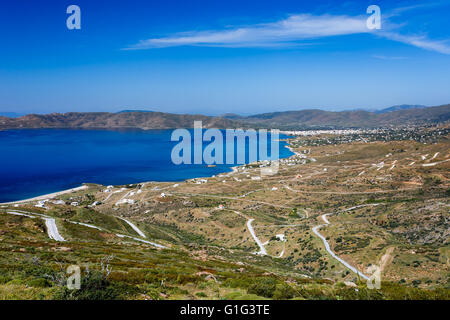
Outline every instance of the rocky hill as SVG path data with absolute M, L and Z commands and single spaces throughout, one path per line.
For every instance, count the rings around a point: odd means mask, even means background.
M 430 124 L 440 123 L 449 121 L 450 117 L 450 105 L 444 105 L 435 107 L 406 109 L 382 113 L 378 113 L 360 110 L 354 111 L 349 111 L 333 112 L 316 109 L 268 113 L 261 114 L 245 117 L 239 117 L 233 116 L 231 119 L 244 123 L 266 127 L 277 127 L 282 129 L 321 128 L 367 128 Z
M 146 112 L 130 111 L 132 112 L 108 113 L 95 112 L 81 113 L 73 112 L 61 114 L 62 113 L 55 113 L 43 115 L 32 114 L 17 118 L 0 117 L 0 129 L 27 128 L 97 128 L 102 129 L 129 128 L 152 129 L 191 128 L 194 122 L 198 120 L 203 122 L 203 127 L 229 128 L 235 126 L 232 120 L 216 117 L 211 117 L 200 115 L 172 114 L 157 112 Z
M 398 127 L 408 125 L 418 125 L 444 123 L 450 120 L 450 105 L 435 106 L 437 107 L 403 109 L 384 113 L 371 112 L 362 110 L 333 112 L 316 109 L 280 112 L 266 113 L 249 116 L 241 116 L 234 114 L 229 114 L 219 117 L 213 117 L 201 115 L 175 114 L 156 112 L 132 111 L 125 111 L 117 113 L 93 112 L 78 113 L 78 112 L 48 114 L 44 115 L 32 114 L 16 118 L 4 117 L 0 116 L 0 129 L 35 128 L 93 128 L 106 129 L 129 128 L 154 129 L 192 128 L 195 120 L 202 120 L 204 128 L 236 128 L 241 127 L 293 129 L 352 128 Z

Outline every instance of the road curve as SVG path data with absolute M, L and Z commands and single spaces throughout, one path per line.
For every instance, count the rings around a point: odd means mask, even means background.
M 66 241 L 59 233 L 57 228 L 55 219 L 42 214 L 20 211 L 9 211 L 6 213 L 10 214 L 24 216 L 32 218 L 41 218 L 45 220 L 47 231 L 49 238 L 58 241 Z M 163 248 L 161 249 L 167 248 L 166 246 L 138 238 L 126 235 L 116 234 L 118 237 L 122 238 L 126 237 L 141 242 L 151 245 L 158 248 Z M 96 226 L 79 222 L 71 221 L 67 220 L 68 222 L 76 224 L 85 226 L 90 228 L 94 228 L 100 230 L 104 230 Z M 138 232 L 141 236 L 145 237 L 141 230 L 140 230 L 130 222 L 122 218 L 121 218 L 130 224 L 136 232 Z
M 337 260 L 346 267 L 359 276 L 364 279 L 367 280 L 370 278 L 368 277 L 359 271 L 344 260 L 339 257 L 332 251 L 328 242 L 324 236 L 317 231 L 322 227 L 327 225 L 330 224 L 330 223 L 326 217 L 332 213 L 327 213 L 329 214 L 323 214 L 321 217 L 325 224 L 318 225 L 312 228 L 312 231 L 323 241 L 325 248 L 330 255 Z
M 118 218 L 124 221 L 133 228 L 134 231 L 140 235 L 138 236 L 144 237 L 142 238 L 146 238 L 146 235 L 135 225 L 131 222 L 123 218 L 120 217 Z
M 248 230 L 249 230 L 252 236 L 259 247 L 260 249 L 260 251 L 255 254 L 262 255 L 267 255 L 266 249 L 265 248 L 263 244 L 256 235 L 256 234 L 251 224 L 254 219 L 249 219 L 247 223 Z
M 26 214 L 19 212 L 11 211 L 6 212 L 9 214 L 21 216 L 25 216 L 31 218 L 35 218 L 37 217 L 27 214 Z
M 44 218 L 47 229 L 47 231 L 49 238 L 58 241 L 65 241 L 65 240 L 59 233 L 57 228 L 56 223 L 54 218 Z
M 166 249 L 167 247 L 162 245 L 145 240 L 138 238 L 125 235 L 119 234 L 117 234 L 115 235 L 121 238 L 129 238 L 138 241 L 148 244 L 149 244 L 155 247 L 163 249 Z
M 44 219 L 47 230 L 47 231 L 49 238 L 58 241 L 65 241 L 65 240 L 59 233 L 57 228 L 55 219 L 41 214 L 33 213 L 26 213 L 18 211 L 9 211 L 6 213 L 10 214 L 24 216 L 31 218 L 35 218 L 38 217 Z
M 362 191 L 346 192 L 334 191 L 318 191 L 298 190 L 294 189 L 287 185 L 283 185 L 285 188 L 293 192 L 311 194 L 334 194 L 341 195 L 343 194 L 348 195 L 367 194 L 371 194 L 375 193 L 378 194 L 393 193 L 405 191 L 412 191 L 420 189 L 420 187 L 411 188 L 407 188 L 392 190 L 384 190 Z M 427 166 L 434 165 L 438 163 L 437 161 L 436 163 L 432 164 L 427 164 Z

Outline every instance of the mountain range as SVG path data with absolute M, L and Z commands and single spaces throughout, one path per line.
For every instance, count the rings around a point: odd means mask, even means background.
M 204 128 L 229 128 L 235 125 L 232 120 L 219 117 L 210 117 L 202 115 L 176 114 L 157 112 L 129 111 L 116 113 L 96 112 L 83 112 L 55 113 L 43 115 L 39 114 L 32 114 L 16 118 L 0 117 L 0 129 L 35 128 L 91 128 L 106 129 L 129 128 L 152 129 L 189 128 L 193 126 L 194 121 L 202 121 Z
M 316 109 L 266 113 L 248 116 L 242 116 L 234 114 L 228 114 L 218 117 L 214 117 L 202 115 L 178 114 L 132 110 L 125 110 L 117 113 L 97 112 L 77 112 L 27 115 L 16 118 L 0 116 L 0 129 L 45 128 L 87 128 L 110 129 L 125 128 L 158 129 L 191 128 L 196 120 L 202 121 L 205 128 L 235 128 L 239 127 L 248 128 L 276 128 L 288 130 L 297 129 L 329 129 L 352 128 L 372 128 L 443 123 L 450 120 L 450 104 L 432 107 L 427 107 L 416 105 L 400 105 L 373 112 L 361 110 L 333 112 Z
M 412 109 L 422 109 L 428 107 L 424 105 L 412 105 L 404 104 L 402 105 L 398 105 L 386 108 L 380 110 L 376 110 L 375 113 L 386 113 L 394 111 Z
M 239 122 L 246 125 L 264 127 L 276 127 L 282 129 L 307 129 L 314 128 L 318 129 L 335 128 L 369 128 L 398 126 L 432 124 L 446 122 L 450 119 L 450 104 L 440 106 L 419 108 L 418 107 L 402 108 L 398 106 L 385 109 L 378 112 L 371 112 L 362 110 L 334 112 L 315 109 L 304 110 L 266 113 L 243 117 L 235 115 L 225 115 L 224 117 L 231 120 Z

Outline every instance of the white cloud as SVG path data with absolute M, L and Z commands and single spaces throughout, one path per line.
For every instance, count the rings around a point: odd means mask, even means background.
M 134 50 L 180 46 L 239 47 L 275 47 L 290 45 L 307 45 L 306 41 L 326 37 L 356 34 L 371 33 L 390 40 L 445 54 L 450 54 L 450 47 L 447 42 L 431 40 L 424 36 L 408 35 L 401 35 L 398 30 L 404 25 L 390 23 L 387 19 L 391 14 L 383 15 L 382 30 L 369 30 L 366 25 L 368 15 L 359 16 L 327 15 L 297 14 L 276 22 L 215 31 L 195 31 L 179 33 L 166 37 L 146 39 L 128 47 L 124 50 Z M 416 7 L 409 8 L 398 8 L 398 12 L 409 10 Z
M 220 31 L 198 31 L 179 33 L 169 37 L 147 39 L 129 47 L 128 49 L 144 49 L 187 45 L 194 46 L 213 46 L 236 47 L 268 47 L 276 45 L 294 43 L 298 41 L 323 37 L 372 32 L 366 26 L 366 21 L 365 17 L 334 16 L 328 15 L 315 16 L 308 14 L 290 15 L 287 19 L 275 22 Z
M 440 6 L 444 3 L 440 2 L 427 2 L 425 3 L 420 3 L 402 7 L 400 7 L 393 9 L 388 13 L 390 17 L 391 16 L 395 16 L 403 14 L 405 12 L 418 9 L 429 8 L 433 7 Z
M 398 33 L 389 32 L 385 32 L 381 34 L 381 36 L 394 41 L 400 42 L 424 49 L 437 52 L 444 54 L 450 54 L 450 47 L 447 41 L 436 41 L 428 39 L 426 36 L 421 36 L 411 35 L 413 36 L 402 35 Z

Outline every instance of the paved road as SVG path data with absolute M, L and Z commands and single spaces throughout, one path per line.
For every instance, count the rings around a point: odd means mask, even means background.
M 80 222 L 72 221 L 68 221 L 71 223 L 84 226 L 86 227 L 93 228 L 98 230 L 102 230 L 102 229 L 98 227 L 93 225 Z
M 25 213 L 22 211 L 9 211 L 6 213 L 10 214 L 24 216 L 32 218 L 36 218 L 38 217 L 44 219 L 47 230 L 47 231 L 49 238 L 58 241 L 65 241 L 65 240 L 59 233 L 56 224 L 55 219 L 41 214 L 33 213 Z
M 376 193 L 377 194 L 382 193 L 380 194 L 387 193 L 395 193 L 405 191 L 411 191 L 421 189 L 420 187 L 414 188 L 408 188 L 392 190 L 384 190 L 362 191 L 349 192 L 331 191 L 318 191 L 298 190 L 294 189 L 287 185 L 284 185 L 285 188 L 291 191 L 300 193 L 315 194 L 336 194 L 340 195 L 344 194 L 346 195 L 367 194 L 372 194 Z
M 28 214 L 26 214 L 19 212 L 11 211 L 6 213 L 15 215 L 24 216 L 31 218 L 35 218 L 36 217 Z
M 172 194 L 180 196 L 197 196 L 211 198 L 216 198 L 233 200 L 240 201 L 249 202 L 253 203 L 264 204 L 275 207 L 289 209 L 294 209 L 291 207 L 285 206 L 272 203 L 254 200 L 245 199 L 240 197 L 233 197 L 221 196 L 208 194 L 204 194 L 184 193 L 179 193 L 175 192 Z
M 56 224 L 55 219 L 41 214 L 21 211 L 20 212 L 16 211 L 9 211 L 6 213 L 10 214 L 24 216 L 32 218 L 36 218 L 38 217 L 44 219 L 46 225 L 49 238 L 58 241 L 66 241 L 59 233 Z M 158 248 L 167 248 L 167 247 L 159 244 L 138 238 L 124 235 L 116 234 L 118 236 L 122 238 L 126 237 L 138 241 L 148 244 Z M 104 230 L 96 226 L 79 222 L 69 221 L 68 222 L 100 230 Z M 141 230 L 140 230 L 133 224 L 125 219 L 121 218 L 130 224 L 136 232 L 138 232 L 141 236 L 145 237 Z
M 259 246 L 260 250 L 260 251 L 256 253 L 259 255 L 267 255 L 266 249 L 265 248 L 263 244 L 256 235 L 256 234 L 251 224 L 254 219 L 249 219 L 247 223 L 247 227 L 258 246 Z
M 331 250 L 330 246 L 325 237 L 318 232 L 318 230 L 322 227 L 327 225 L 331 223 L 327 220 L 327 216 L 332 214 L 333 213 L 329 213 L 321 216 L 322 220 L 326 223 L 314 227 L 313 226 L 312 231 L 323 241 L 325 248 L 330 255 L 341 263 L 350 270 L 358 275 L 362 278 L 366 280 L 370 279 L 369 278 L 347 262 L 339 257 Z M 356 207 L 352 207 L 353 209 Z
M 423 167 L 435 166 L 435 165 L 449 161 L 450 161 L 450 159 L 445 159 L 447 160 L 444 160 L 432 163 L 422 164 Z
M 46 221 L 45 222 L 47 229 L 48 235 L 50 238 L 51 239 L 58 241 L 65 241 L 65 240 L 59 233 L 56 224 L 55 219 L 51 218 L 42 218 Z
M 128 238 L 138 241 L 148 244 L 149 244 L 158 248 L 167 248 L 167 247 L 162 245 L 145 240 L 138 238 L 125 235 L 117 234 L 115 235 L 121 238 L 127 237 Z
M 136 230 L 136 234 L 137 232 L 141 237 L 146 238 L 145 234 L 135 225 L 131 222 L 123 218 L 119 217 L 120 219 L 124 221 L 132 227 L 135 232 Z

